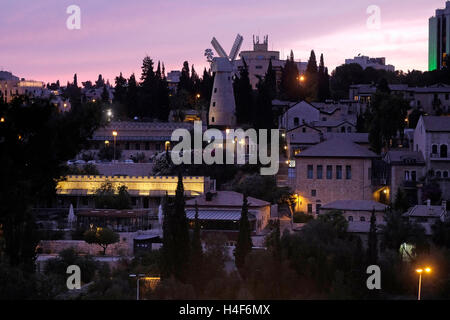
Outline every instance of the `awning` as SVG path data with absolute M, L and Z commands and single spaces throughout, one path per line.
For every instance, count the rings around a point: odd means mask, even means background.
M 211 220 L 232 221 L 238 221 L 241 217 L 241 211 L 235 210 L 199 210 L 198 215 L 200 220 Z M 186 212 L 187 219 L 194 220 L 195 216 L 195 209 L 188 209 Z M 248 215 L 249 220 L 255 220 L 255 216 L 250 212 Z
M 88 194 L 88 190 L 86 189 L 57 189 L 57 192 L 55 192 L 59 195 L 77 196 L 85 196 Z

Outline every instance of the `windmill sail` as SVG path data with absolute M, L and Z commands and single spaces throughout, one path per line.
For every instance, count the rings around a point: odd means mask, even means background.
M 231 61 L 234 61 L 236 58 L 241 46 L 243 41 L 243 37 L 239 34 L 238 33 L 234 42 L 232 49 L 231 49 L 229 57 Z
M 219 43 L 215 37 L 214 36 L 211 42 L 211 43 L 218 55 L 223 58 L 227 58 L 228 60 L 228 57 L 226 53 Z

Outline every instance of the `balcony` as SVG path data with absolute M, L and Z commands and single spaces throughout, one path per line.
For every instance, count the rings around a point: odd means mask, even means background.
M 450 158 L 448 154 L 444 157 L 440 154 L 438 153 L 431 153 L 430 156 L 430 160 L 433 161 L 450 161 Z

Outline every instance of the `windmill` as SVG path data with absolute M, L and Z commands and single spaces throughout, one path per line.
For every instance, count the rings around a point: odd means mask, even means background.
M 235 109 L 236 109 L 233 89 L 232 76 L 234 68 L 234 61 L 238 54 L 244 38 L 239 33 L 235 40 L 229 55 L 227 55 L 225 51 L 214 36 L 211 43 L 216 52 L 219 57 L 213 57 L 212 53 L 208 51 L 208 55 L 205 54 L 211 62 L 212 71 L 215 73 L 213 89 L 209 111 L 209 125 L 223 128 L 230 127 L 234 127 L 236 123 Z

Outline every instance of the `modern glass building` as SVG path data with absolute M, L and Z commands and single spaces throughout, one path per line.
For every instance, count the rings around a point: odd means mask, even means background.
M 446 9 L 436 9 L 436 16 L 429 18 L 429 71 L 431 71 L 442 68 L 445 64 L 445 59 L 447 55 L 450 55 L 450 1 L 446 1 Z

